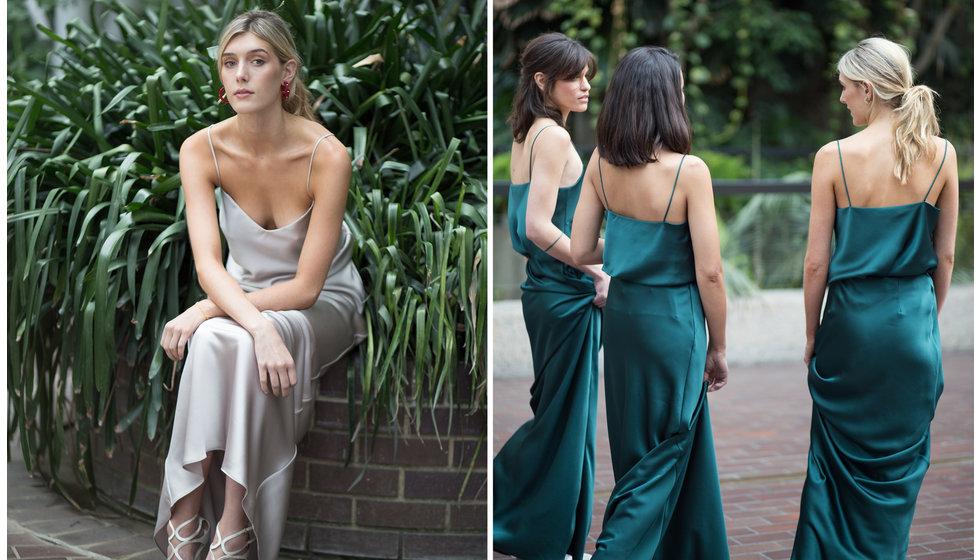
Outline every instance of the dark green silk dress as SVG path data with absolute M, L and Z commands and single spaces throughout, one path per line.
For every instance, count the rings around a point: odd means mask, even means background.
M 704 376 L 707 343 L 705 319 L 695 275 L 693 248 L 688 223 L 650 222 L 629 218 L 607 209 L 603 269 L 612 277 L 604 313 L 604 382 L 610 446 L 616 484 L 608 504 L 593 560 L 726 560 L 729 556 L 709 415 Z
M 942 366 L 935 291 L 931 275 L 938 263 L 932 239 L 940 210 L 926 202 L 890 207 L 851 207 L 848 193 L 848 207 L 837 208 L 834 228 L 836 241 L 828 273 L 827 301 L 816 336 L 814 356 L 809 365 L 808 383 L 813 401 L 808 467 L 792 558 L 799 560 L 896 560 L 905 558 L 916 498 L 929 463 L 930 424 L 943 387 Z
M 494 550 L 526 560 L 562 560 L 567 552 L 576 560 L 581 560 L 591 523 L 595 460 L 595 438 L 598 366 L 602 314 L 592 303 L 596 291 L 591 277 L 551 257 L 526 238 L 525 222 L 529 183 L 510 185 L 508 206 L 508 218 L 513 248 L 527 258 L 526 280 L 522 285 L 522 305 L 531 347 L 534 374 L 530 403 L 534 416 L 517 430 L 493 459 L 493 528 Z M 574 185 L 560 189 L 552 222 L 566 235 L 570 234 L 573 215 L 582 186 L 582 175 Z

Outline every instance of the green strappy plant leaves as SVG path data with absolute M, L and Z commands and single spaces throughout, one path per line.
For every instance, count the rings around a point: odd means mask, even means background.
M 277 8 L 238 1 L 208 4 L 164 1 L 153 9 L 137 12 L 118 0 L 107 0 L 93 5 L 91 25 L 75 21 L 63 35 L 40 29 L 56 45 L 47 61 L 36 61 L 45 70 L 8 76 L 7 230 L 8 244 L 8 433 L 16 433 L 29 469 L 42 457 L 56 487 L 65 491 L 59 474 L 62 457 L 70 457 L 76 477 L 94 493 L 93 454 L 113 451 L 118 433 L 131 429 L 134 441 L 167 439 L 170 425 L 169 390 L 176 370 L 157 344 L 164 324 L 200 297 L 186 233 L 178 167 L 178 148 L 189 134 L 232 114 L 215 100 L 219 84 L 208 51 L 226 22 L 247 7 Z M 355 258 L 369 293 L 365 311 L 371 334 L 350 365 L 349 399 L 360 399 L 350 430 L 399 422 L 405 415 L 418 427 L 427 408 L 448 403 L 470 413 L 485 414 L 487 296 L 485 2 L 301 1 L 284 3 L 277 9 L 293 28 L 321 120 L 349 146 L 355 167 L 346 219 L 357 239 Z M 120 367 L 133 369 L 127 385 L 117 373 Z M 104 437 L 105 449 L 95 448 L 95 431 Z M 180 26 L 170 20 L 180 12 Z

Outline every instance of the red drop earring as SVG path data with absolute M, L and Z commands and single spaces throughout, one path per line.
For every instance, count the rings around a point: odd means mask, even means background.
M 284 81 L 281 85 L 280 89 L 282 98 L 287 99 L 290 94 L 290 86 L 288 81 Z
M 219 89 L 218 95 L 219 101 L 225 103 L 229 103 L 229 101 L 225 96 L 225 88 L 223 87 Z

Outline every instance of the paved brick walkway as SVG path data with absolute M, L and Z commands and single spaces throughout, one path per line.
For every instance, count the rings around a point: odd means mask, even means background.
M 76 509 L 37 478 L 30 478 L 21 459 L 17 455 L 19 449 L 13 447 L 11 460 L 7 465 L 7 538 L 6 559 L 63 560 L 102 559 L 139 560 L 158 560 L 163 557 L 150 538 L 151 526 L 102 509 L 91 512 L 83 512 Z
M 733 560 L 788 560 L 798 515 L 800 493 L 805 475 L 811 401 L 806 386 L 806 371 L 803 362 L 732 368 L 729 385 L 709 398 L 731 556 Z M 973 559 L 973 352 L 944 353 L 945 388 L 932 428 L 932 463 L 920 492 L 911 533 L 908 559 L 920 560 L 962 560 Z M 527 405 L 529 381 L 525 379 L 493 380 L 494 451 L 498 451 L 513 431 L 531 416 Z M 593 549 L 609 495 L 614 485 L 606 433 L 604 401 L 600 379 L 597 469 L 593 519 L 587 551 Z

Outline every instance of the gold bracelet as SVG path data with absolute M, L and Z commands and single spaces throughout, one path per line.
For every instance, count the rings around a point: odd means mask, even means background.
M 207 320 L 211 318 L 204 310 L 200 305 L 203 301 L 199 301 L 194 304 L 194 306 L 203 314 L 205 318 L 205 320 Z

